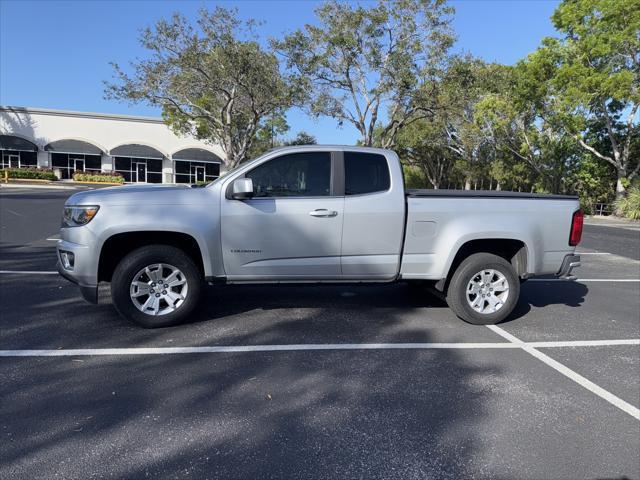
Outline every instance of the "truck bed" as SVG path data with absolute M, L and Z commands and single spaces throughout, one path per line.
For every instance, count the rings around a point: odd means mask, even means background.
M 578 200 L 578 196 L 570 195 L 558 195 L 534 193 L 505 191 L 469 190 L 432 189 L 409 189 L 405 191 L 407 197 L 450 197 L 473 198 L 506 198 L 527 199 L 570 200 Z

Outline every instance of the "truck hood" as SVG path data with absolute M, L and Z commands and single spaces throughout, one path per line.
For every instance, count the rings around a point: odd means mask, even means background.
M 169 204 L 173 205 L 198 203 L 208 193 L 206 188 L 192 188 L 186 185 L 125 185 L 75 193 L 67 199 L 66 205 L 130 205 L 134 204 L 155 205 Z

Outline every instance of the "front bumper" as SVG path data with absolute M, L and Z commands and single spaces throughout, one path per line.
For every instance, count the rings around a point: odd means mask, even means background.
M 70 242 L 61 238 L 57 245 L 57 269 L 59 274 L 64 278 L 78 286 L 83 297 L 87 301 L 91 303 L 98 303 L 97 284 L 97 263 L 90 249 L 86 245 Z M 61 261 L 60 254 L 61 251 L 73 253 L 75 261 L 72 269 L 65 269 Z
M 98 285 L 86 285 L 82 284 L 67 271 L 63 266 L 59 259 L 57 263 L 57 268 L 58 272 L 62 277 L 71 282 L 75 284 L 79 287 L 81 294 L 84 299 L 90 303 L 97 304 L 98 302 Z
M 573 254 L 569 254 L 564 257 L 560 270 L 556 273 L 556 277 L 567 280 L 576 280 L 577 278 L 572 272 L 574 268 L 581 266 L 581 259 L 579 255 Z

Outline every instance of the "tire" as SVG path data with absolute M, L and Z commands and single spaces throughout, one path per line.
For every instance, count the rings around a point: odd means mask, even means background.
M 489 325 L 501 322 L 510 315 L 517 304 L 520 292 L 520 281 L 511 264 L 503 258 L 489 253 L 476 253 L 463 260 L 454 273 L 449 284 L 446 295 L 447 303 L 457 316 L 466 322 L 477 325 Z M 506 281 L 506 286 L 509 290 L 504 291 L 505 285 L 502 280 Z M 490 275 L 491 280 L 486 282 Z M 479 293 L 474 293 L 475 289 Z
M 115 308 L 121 316 L 146 328 L 154 328 L 175 325 L 184 321 L 191 314 L 198 303 L 203 289 L 203 277 L 191 258 L 180 249 L 165 245 L 149 245 L 135 250 L 124 257 L 117 266 L 113 274 L 111 284 L 111 296 Z M 160 282 L 161 277 L 169 283 Z

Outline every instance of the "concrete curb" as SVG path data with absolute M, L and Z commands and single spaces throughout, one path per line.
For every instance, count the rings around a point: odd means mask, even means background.
M 15 189 L 13 188 L 21 189 L 19 188 L 28 189 L 46 189 L 69 190 L 75 190 L 78 188 L 73 186 L 68 186 L 53 184 L 22 184 L 11 183 L 7 184 L 0 184 L 0 189 L 6 189 L 4 188 Z

